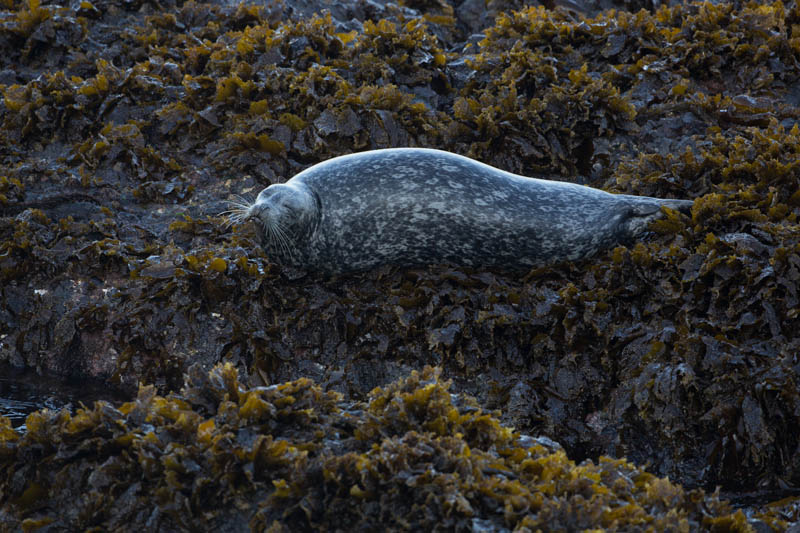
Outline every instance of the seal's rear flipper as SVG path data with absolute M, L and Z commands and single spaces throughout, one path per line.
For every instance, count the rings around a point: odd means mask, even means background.
M 687 200 L 669 199 L 663 199 L 647 197 L 640 197 L 628 196 L 632 201 L 627 205 L 628 210 L 623 220 L 628 233 L 624 236 L 628 239 L 634 238 L 645 232 L 650 223 L 663 217 L 662 206 L 679 211 L 686 214 L 689 214 L 694 201 Z
M 662 206 L 679 211 L 689 215 L 694 202 L 690 200 L 670 199 L 664 199 L 645 197 L 631 197 L 636 201 L 631 205 L 633 214 L 637 216 L 647 217 L 658 214 L 661 210 Z
M 685 214 L 691 214 L 691 209 L 694 203 L 692 200 L 668 199 L 660 200 L 660 205 L 679 211 Z

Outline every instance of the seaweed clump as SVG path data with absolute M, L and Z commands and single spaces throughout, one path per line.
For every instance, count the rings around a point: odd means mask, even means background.
M 28 415 L 26 435 L 18 434 L 0 417 L 0 525 L 7 529 L 149 528 L 179 530 L 217 528 L 286 531 L 383 527 L 464 530 L 478 528 L 521 528 L 575 531 L 596 527 L 629 531 L 662 530 L 753 531 L 744 514 L 700 490 L 687 491 L 621 460 L 604 459 L 577 465 L 553 442 L 520 435 L 480 409 L 471 399 L 454 396 L 431 367 L 371 393 L 367 403 L 344 402 L 340 394 L 324 391 L 307 378 L 269 387 L 247 388 L 240 383 L 236 369 L 228 363 L 204 372 L 193 366 L 179 395 L 158 396 L 152 386 L 141 386 L 137 399 L 115 408 L 103 401 L 75 413 L 44 411 Z

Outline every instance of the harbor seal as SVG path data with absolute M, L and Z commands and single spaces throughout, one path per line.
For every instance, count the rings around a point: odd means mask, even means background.
M 662 216 L 661 206 L 686 211 L 693 205 L 691 201 L 614 194 L 581 185 L 522 177 L 453 153 L 425 148 L 397 148 L 363 152 L 333 158 L 300 172 L 284 184 L 274 184 L 261 191 L 254 203 L 232 211 L 231 222 L 255 221 L 264 247 L 271 259 L 293 269 L 339 273 L 366 270 L 383 265 L 418 266 L 442 263 L 471 267 L 495 267 L 518 270 L 583 259 L 618 244 L 629 242 L 644 232 L 650 222 Z

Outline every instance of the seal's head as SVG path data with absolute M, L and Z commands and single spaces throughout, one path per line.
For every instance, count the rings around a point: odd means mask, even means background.
M 291 183 L 271 185 L 260 192 L 255 202 L 250 205 L 235 203 L 239 208 L 231 211 L 230 223 L 240 223 L 251 219 L 256 223 L 258 236 L 267 249 L 279 255 L 284 260 L 296 258 L 298 254 L 298 243 L 303 243 L 311 236 L 319 222 L 320 205 L 314 194 L 302 184 Z
M 253 205 L 249 207 L 244 219 L 254 220 L 259 230 L 259 235 L 268 249 L 287 258 L 295 257 L 297 250 L 297 243 L 301 243 L 308 239 L 319 221 L 319 208 L 312 193 L 304 187 L 300 187 L 295 184 L 274 184 L 261 191 Z

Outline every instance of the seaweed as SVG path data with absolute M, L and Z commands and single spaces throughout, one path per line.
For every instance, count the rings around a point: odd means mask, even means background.
M 440 370 L 428 368 L 371 393 L 366 403 L 346 402 L 339 393 L 326 392 L 306 378 L 267 387 L 245 387 L 231 363 L 203 372 L 197 364 L 189 369 L 182 391 L 159 397 L 152 386 L 140 386 L 136 399 L 115 408 L 103 401 L 75 413 L 44 411 L 28 415 L 26 435 L 19 436 L 0 416 L 0 502 L 6 510 L 0 519 L 4 527 L 83 528 L 87 527 L 181 529 L 220 527 L 304 531 L 345 527 L 468 530 L 475 526 L 499 528 L 540 528 L 574 530 L 593 527 L 630 531 L 683 528 L 713 531 L 751 531 L 745 515 L 700 490 L 689 491 L 620 460 L 586 461 L 577 466 L 557 444 L 517 433 L 480 409 L 474 400 L 449 393 L 450 382 L 440 381 Z
M 182 388 L 189 366 L 231 362 L 250 385 L 290 382 L 304 376 L 354 402 L 415 368 L 437 363 L 458 392 L 471 392 L 484 409 L 500 409 L 503 425 L 557 440 L 573 460 L 623 458 L 689 487 L 745 491 L 756 484 L 779 491 L 800 483 L 797 368 L 800 262 L 797 69 L 800 16 L 796 2 L 682 3 L 634 13 L 521 6 L 521 2 L 460 3 L 424 2 L 331 8 L 331 13 L 307 17 L 301 7 L 100 1 L 64 7 L 17 1 L 3 4 L 0 82 L 0 359 L 65 375 L 92 375 L 130 392 L 148 382 L 161 397 Z M 690 218 L 668 210 L 643 242 L 618 247 L 596 258 L 517 274 L 434 265 L 427 268 L 387 268 L 345 277 L 296 276 L 270 261 L 249 224 L 228 230 L 219 214 L 234 195 L 250 197 L 319 161 L 351 151 L 395 146 L 428 146 L 458 152 L 521 174 L 593 185 L 613 192 L 695 199 Z M 385 450 L 409 443 L 455 458 L 457 442 L 432 442 L 412 420 L 360 428 L 367 436 L 395 427 Z M 175 455 L 170 484 L 187 488 L 194 466 Z M 351 457 L 327 468 L 329 477 L 356 480 L 358 463 Z M 300 489 L 278 478 L 259 489 L 289 499 Z M 423 431 L 450 427 L 449 413 L 440 413 Z M 276 518 L 266 507 L 252 522 L 268 527 Z M 355 482 L 345 489 L 354 500 L 370 493 Z M 263 407 L 255 396 L 246 411 L 257 418 Z M 284 445 L 265 442 L 265 462 Z M 128 502 L 148 493 L 133 485 Z M 33 486 L 23 501 L 36 500 L 40 489 Z M 489 423 L 479 431 L 501 439 Z M 299 502 L 295 517 L 309 516 Z M 162 467 L 145 461 L 148 473 Z

